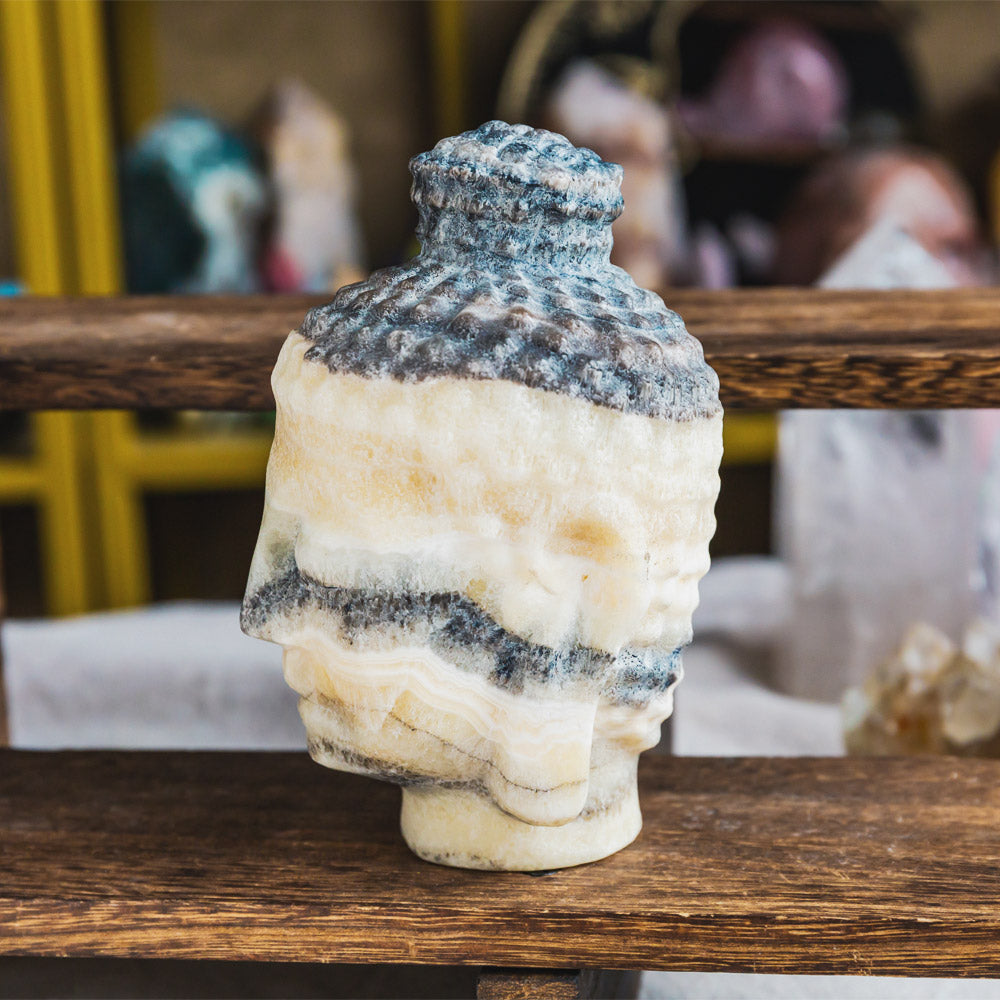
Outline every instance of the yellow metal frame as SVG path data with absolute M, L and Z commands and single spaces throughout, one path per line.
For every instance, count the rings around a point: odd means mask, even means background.
M 107 600 L 111 607 L 130 606 L 150 600 L 149 546 L 142 496 L 148 489 L 163 492 L 186 490 L 263 487 L 272 433 L 254 430 L 221 436 L 209 432 L 189 431 L 141 432 L 133 413 L 108 412 L 93 415 L 94 472 L 98 486 L 103 560 Z
M 767 464 L 773 461 L 777 446 L 777 416 L 772 413 L 726 415 L 723 425 L 724 465 L 735 465 Z
M 65 150 L 69 165 L 69 186 L 73 223 L 72 237 L 77 276 L 77 293 L 87 295 L 113 295 L 122 292 L 121 249 L 113 158 L 112 128 L 101 10 L 98 0 L 53 0 L 59 56 L 58 64 L 65 118 Z
M 54 25 L 53 8 L 40 0 L 4 0 L 0 5 L 0 44 L 2 48 L 5 98 L 5 115 L 10 136 L 10 167 L 19 262 L 23 277 L 34 294 L 55 295 L 65 293 L 71 280 L 71 259 L 62 236 L 60 224 L 65 201 L 56 161 L 58 108 L 57 97 L 47 67 L 53 57 Z
M 65 176 L 60 172 L 58 150 L 61 107 L 49 70 L 55 57 L 55 8 L 42 0 L 4 0 L 0 5 L 0 64 L 3 72 L 16 245 L 21 276 L 31 294 L 54 295 L 71 293 L 74 282 L 72 259 L 65 235 L 67 197 Z M 94 578 L 88 556 L 82 487 L 81 418 L 77 414 L 39 413 L 31 419 L 35 442 L 34 459 L 5 459 L 0 466 L 0 500 L 12 502 L 34 499 L 40 504 L 42 556 L 46 606 L 53 615 L 82 612 L 95 606 Z
M 21 503 L 34 501 L 44 489 L 44 477 L 41 465 L 35 457 L 29 458 L 5 457 L 0 459 L 0 501 L 8 503 Z

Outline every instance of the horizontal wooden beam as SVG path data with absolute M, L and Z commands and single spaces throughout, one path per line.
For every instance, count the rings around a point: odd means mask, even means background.
M 763 410 L 805 407 L 897 408 L 1000 407 L 1000 290 L 851 292 L 802 289 L 667 292 L 667 300 L 704 344 L 706 355 L 720 377 L 726 407 Z M 129 297 L 114 299 L 0 299 L 0 409 L 85 408 L 152 408 L 267 409 L 273 406 L 268 377 L 283 339 L 323 297 Z
M 268 377 L 284 338 L 300 322 L 308 308 L 324 301 L 320 298 L 295 297 L 165 296 L 160 297 L 0 299 L 0 409 L 176 408 L 262 410 L 274 408 Z
M 540 875 L 459 871 L 422 862 L 409 853 L 398 834 L 399 790 L 358 777 L 325 771 L 300 754 L 232 753 L 37 753 L 0 750 L 0 954 L 480 965 L 556 968 L 603 967 L 690 970 L 1000 977 L 1000 761 L 946 759 L 696 759 L 647 757 L 640 767 L 645 827 L 635 844 L 601 863 Z

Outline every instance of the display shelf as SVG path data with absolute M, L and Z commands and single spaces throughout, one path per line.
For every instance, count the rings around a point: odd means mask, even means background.
M 938 291 L 821 291 L 806 288 L 719 291 L 668 291 L 667 302 L 682 315 L 720 377 L 722 399 L 727 408 L 759 410 L 790 408 L 927 408 L 1000 406 L 1000 288 Z M 268 379 L 282 341 L 324 297 L 272 296 L 0 300 L 0 409 L 35 409 L 41 400 L 56 408 L 174 408 L 267 410 L 274 407 Z
M 426 864 L 409 853 L 398 832 L 398 789 L 316 767 L 303 753 L 0 753 L 0 954 L 395 963 L 1000 977 L 1000 840 L 1000 762 L 944 759 L 706 759 L 647 757 L 640 766 L 644 830 L 632 846 L 602 862 L 534 877 L 525 874 L 471 872 Z
M 640 764 L 645 827 L 636 844 L 603 862 L 537 877 L 467 872 L 425 864 L 408 853 L 398 834 L 398 790 L 362 779 L 328 772 L 299 754 L 41 753 L 0 752 L 0 954 L 409 963 L 567 968 L 598 967 L 903 975 L 1000 976 L 1000 762 L 950 759 L 709 760 L 649 758 Z M 669 294 L 719 371 L 729 406 L 807 405 L 914 406 L 1000 404 L 1000 291 L 865 293 L 774 290 Z M 268 375 L 283 337 L 316 299 L 114 299 L 18 299 L 0 304 L 0 405 L 21 408 L 115 406 L 269 408 Z M 551 995 L 551 975 L 492 973 L 481 980 L 482 995 Z M 567 995 L 583 995 L 585 977 L 564 977 Z

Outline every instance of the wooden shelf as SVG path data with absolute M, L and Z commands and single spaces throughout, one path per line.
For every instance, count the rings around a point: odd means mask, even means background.
M 846 292 L 806 289 L 757 289 L 717 292 L 670 290 L 665 296 L 704 345 L 707 358 L 719 373 L 726 407 L 763 410 L 800 407 L 915 408 L 1000 406 L 1000 289 L 940 291 Z M 272 409 L 269 376 L 283 338 L 322 297 L 253 297 L 0 299 L 0 409 L 149 408 Z
M 3 750 L 0 754 L 0 954 L 574 967 L 958 976 L 1000 976 L 1000 761 L 645 758 L 640 771 L 645 827 L 637 843 L 604 862 L 541 876 L 451 870 L 418 861 L 397 834 L 398 789 L 322 769 L 301 753 L 37 753 Z

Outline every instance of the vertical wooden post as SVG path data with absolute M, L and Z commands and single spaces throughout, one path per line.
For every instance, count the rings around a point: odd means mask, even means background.
M 633 971 L 585 969 L 565 970 L 523 969 L 496 969 L 481 969 L 477 984 L 477 1000 L 589 1000 L 594 997 L 603 1000 L 633 1000 L 638 994 L 640 972 Z

